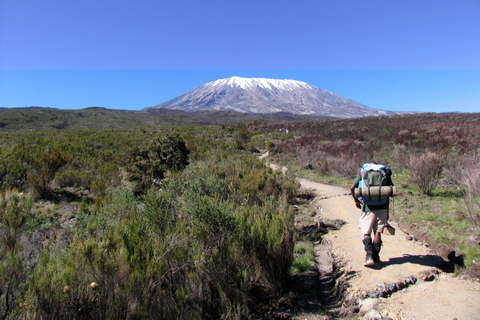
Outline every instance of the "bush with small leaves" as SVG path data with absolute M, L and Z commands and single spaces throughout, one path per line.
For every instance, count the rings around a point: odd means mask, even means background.
M 158 185 L 168 172 L 177 172 L 183 170 L 189 163 L 188 156 L 190 152 L 187 148 L 184 140 L 179 135 L 163 135 L 150 142 L 148 146 L 143 148 L 139 147 L 134 148 L 131 153 L 131 161 L 129 167 L 130 174 L 129 179 L 134 185 L 134 190 L 136 194 L 141 194 L 152 185 Z
M 31 188 L 35 195 L 41 198 L 47 196 L 49 192 L 49 184 L 54 178 L 57 171 L 68 162 L 65 156 L 56 150 L 50 154 L 45 154 L 40 158 L 35 160 L 33 164 L 33 172 L 28 176 L 28 180 Z
M 20 230 L 24 224 L 32 206 L 32 202 L 30 196 L 13 191 L 9 191 L 0 193 L 0 224 L 3 228 L 0 250 L 0 319 L 7 319 L 20 317 L 20 310 L 18 300 L 22 297 L 25 287 L 25 281 L 27 276 L 22 255 L 22 246 L 18 240 Z

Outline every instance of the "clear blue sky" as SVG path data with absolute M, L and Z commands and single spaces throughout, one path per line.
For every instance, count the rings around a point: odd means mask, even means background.
M 0 0 L 0 107 L 17 107 L 38 106 L 77 109 L 93 106 L 137 110 L 167 101 L 203 83 L 232 76 L 258 77 L 301 80 L 378 109 L 446 112 L 451 111 L 480 112 L 480 0 L 406 0 L 398 1 L 378 0 L 253 0 L 234 1 L 204 0 L 135 0 L 74 0 Z

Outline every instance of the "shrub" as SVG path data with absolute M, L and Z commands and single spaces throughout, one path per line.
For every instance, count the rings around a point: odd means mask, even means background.
M 266 150 L 269 151 L 275 147 L 275 143 L 272 141 L 266 141 L 265 144 Z
M 147 188 L 154 184 L 159 185 L 167 172 L 175 172 L 183 170 L 189 163 L 188 156 L 190 152 L 187 148 L 183 139 L 177 135 L 163 135 L 150 142 L 148 146 L 144 148 L 135 147 L 131 152 L 131 159 L 129 167 L 130 175 L 129 180 L 134 183 L 134 190 L 136 194 L 141 194 Z
M 293 216 L 287 208 L 287 203 L 285 197 L 262 197 L 262 206 L 257 205 L 243 209 L 238 216 L 238 233 L 237 237 L 242 241 L 244 249 L 251 255 L 250 260 L 257 266 L 259 277 L 256 281 L 268 283 L 267 289 L 272 293 L 280 288 L 282 283 L 289 278 L 289 272 L 293 259 L 293 248 L 294 244 L 292 227 L 293 225 Z
M 293 273 L 300 272 L 304 272 L 310 270 L 312 266 L 312 260 L 314 259 L 315 253 L 313 248 L 313 244 L 309 242 L 296 242 L 294 249 L 294 259 L 292 265 L 291 272 Z
M 2 155 L 0 159 L 0 186 L 3 191 L 9 188 L 17 188 L 22 187 L 25 183 L 27 179 L 27 174 L 29 166 L 23 162 L 14 155 L 9 158 Z M 4 150 L 1 151 L 4 152 Z
M 56 150 L 50 154 L 44 154 L 41 158 L 34 160 L 33 165 L 33 171 L 28 177 L 29 184 L 33 191 L 34 195 L 41 198 L 47 196 L 49 191 L 49 184 L 54 178 L 56 173 L 61 167 L 67 163 L 66 157 Z
M 480 229 L 480 202 L 479 204 L 480 196 L 480 168 L 476 167 L 470 170 L 463 175 L 462 179 L 462 183 L 464 187 L 463 192 L 465 196 L 464 200 L 470 220 Z
M 409 164 L 409 168 L 411 172 L 411 182 L 417 186 L 422 193 L 426 195 L 430 195 L 433 189 L 435 180 L 439 177 L 443 167 L 443 162 L 439 155 L 435 153 L 430 152 L 419 156 L 414 156 L 410 158 Z
M 478 165 L 478 159 L 479 155 L 475 152 L 458 159 L 447 172 L 448 177 L 461 188 L 464 198 L 463 198 L 466 208 L 468 217 L 478 229 L 480 226 L 480 168 Z
M 164 180 L 161 189 L 150 188 L 141 199 L 125 189 L 108 192 L 101 203 L 92 210 L 82 209 L 69 248 L 62 252 L 55 243 L 45 243 L 44 250 L 29 284 L 28 299 L 29 313 L 41 317 L 82 319 L 129 318 L 154 319 L 189 319 L 250 318 L 248 301 L 267 300 L 277 294 L 288 278 L 293 254 L 293 217 L 284 196 L 267 196 L 256 189 L 251 197 L 257 200 L 238 203 L 240 197 L 249 198 L 233 190 L 226 181 L 240 172 L 244 174 L 258 172 L 267 177 L 265 167 L 258 168 L 253 156 L 239 165 L 234 165 L 226 170 L 221 163 L 218 169 L 192 168 L 181 174 Z M 94 291 L 87 286 L 94 280 L 99 287 Z M 278 180 L 275 185 L 279 190 L 283 184 Z M 282 193 L 272 185 L 271 192 Z
M 19 231 L 25 222 L 32 205 L 31 199 L 27 195 L 18 193 L 13 191 L 8 191 L 0 195 L 0 221 L 6 230 L 4 231 L 1 239 L 0 254 L 0 319 L 18 318 L 20 314 L 20 310 L 18 302 L 23 293 L 26 276 L 24 269 L 23 259 L 21 254 L 22 246 L 18 243 Z
M 92 181 L 91 172 L 83 170 L 66 170 L 57 174 L 55 180 L 56 183 L 59 188 L 72 187 L 79 187 L 86 188 L 90 185 Z
M 236 148 L 240 150 L 244 149 L 244 145 L 248 142 L 250 141 L 250 135 L 246 130 L 242 128 L 236 132 L 234 137 Z

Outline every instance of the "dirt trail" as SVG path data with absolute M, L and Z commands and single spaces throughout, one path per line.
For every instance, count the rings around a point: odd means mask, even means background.
M 381 267 L 375 269 L 363 267 L 365 255 L 362 240 L 362 235 L 358 227 L 358 220 L 360 212 L 356 207 L 347 189 L 300 179 L 301 188 L 310 189 L 317 195 L 311 205 L 317 214 L 316 219 L 344 220 L 345 224 L 338 230 L 333 230 L 323 237 L 322 243 L 329 243 L 331 254 L 349 276 L 346 280 L 345 304 L 352 308 L 359 307 L 359 318 L 374 319 L 480 319 L 480 283 L 461 279 L 450 274 L 443 273 L 435 267 L 441 259 L 422 244 L 408 239 L 408 235 L 392 222 L 396 229 L 396 235 L 392 236 L 383 235 L 383 246 L 380 254 L 382 262 Z M 324 250 L 321 244 L 317 244 L 316 250 Z

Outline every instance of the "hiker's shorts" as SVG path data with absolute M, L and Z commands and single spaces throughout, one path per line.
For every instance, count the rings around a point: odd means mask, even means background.
M 381 209 L 379 210 L 375 210 L 367 212 L 362 212 L 359 223 L 361 230 L 363 234 L 369 234 L 373 231 L 378 232 L 382 232 L 387 223 L 388 217 L 388 209 Z

